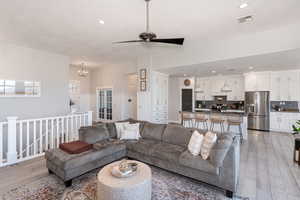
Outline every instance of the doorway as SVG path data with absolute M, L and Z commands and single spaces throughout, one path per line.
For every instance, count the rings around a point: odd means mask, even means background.
M 112 88 L 98 88 L 97 91 L 97 119 L 101 121 L 111 121 L 113 118 L 113 114 L 112 116 L 113 111 L 112 104 L 113 92 Z
M 182 89 L 181 94 L 181 99 L 182 111 L 191 112 L 193 111 L 193 89 Z

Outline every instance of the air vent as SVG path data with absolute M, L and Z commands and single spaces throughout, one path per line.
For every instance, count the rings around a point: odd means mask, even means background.
M 252 16 L 248 15 L 250 16 L 246 16 L 244 17 L 238 18 L 238 22 L 241 23 L 249 22 L 253 20 L 253 16 Z

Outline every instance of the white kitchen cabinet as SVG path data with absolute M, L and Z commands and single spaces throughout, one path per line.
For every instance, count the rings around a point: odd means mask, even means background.
M 212 98 L 211 89 L 211 85 L 210 78 L 196 78 L 195 89 L 195 99 L 201 101 L 206 101 L 214 99 Z
M 239 101 L 244 100 L 244 81 L 243 77 L 232 77 L 227 81 L 229 89 L 230 87 L 232 91 L 227 93 L 227 99 L 231 101 Z
M 276 101 L 299 101 L 300 99 L 300 82 L 299 71 L 295 70 L 289 70 L 291 71 L 286 71 L 272 72 L 271 75 L 271 100 Z
M 244 74 L 245 78 L 245 91 L 270 91 L 270 73 L 268 72 L 252 72 Z
M 293 131 L 292 126 L 297 122 L 295 121 L 300 120 L 300 114 L 298 113 L 277 112 L 271 112 L 270 117 L 270 129 L 273 131 L 289 133 L 292 133 Z

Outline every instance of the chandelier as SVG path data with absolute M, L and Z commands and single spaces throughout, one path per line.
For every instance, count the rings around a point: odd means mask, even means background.
M 82 62 L 81 67 L 78 71 L 78 75 L 81 77 L 86 77 L 88 74 L 89 73 L 85 64 L 83 63 Z

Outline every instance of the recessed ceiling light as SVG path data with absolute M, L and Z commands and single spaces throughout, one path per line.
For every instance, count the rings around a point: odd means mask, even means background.
M 215 73 L 217 72 L 214 70 L 210 72 Z
M 106 23 L 104 21 L 100 19 L 99 22 L 99 23 L 103 25 L 104 24 Z
M 239 7 L 242 9 L 248 7 L 248 3 L 244 2 L 246 3 L 242 3 Z

